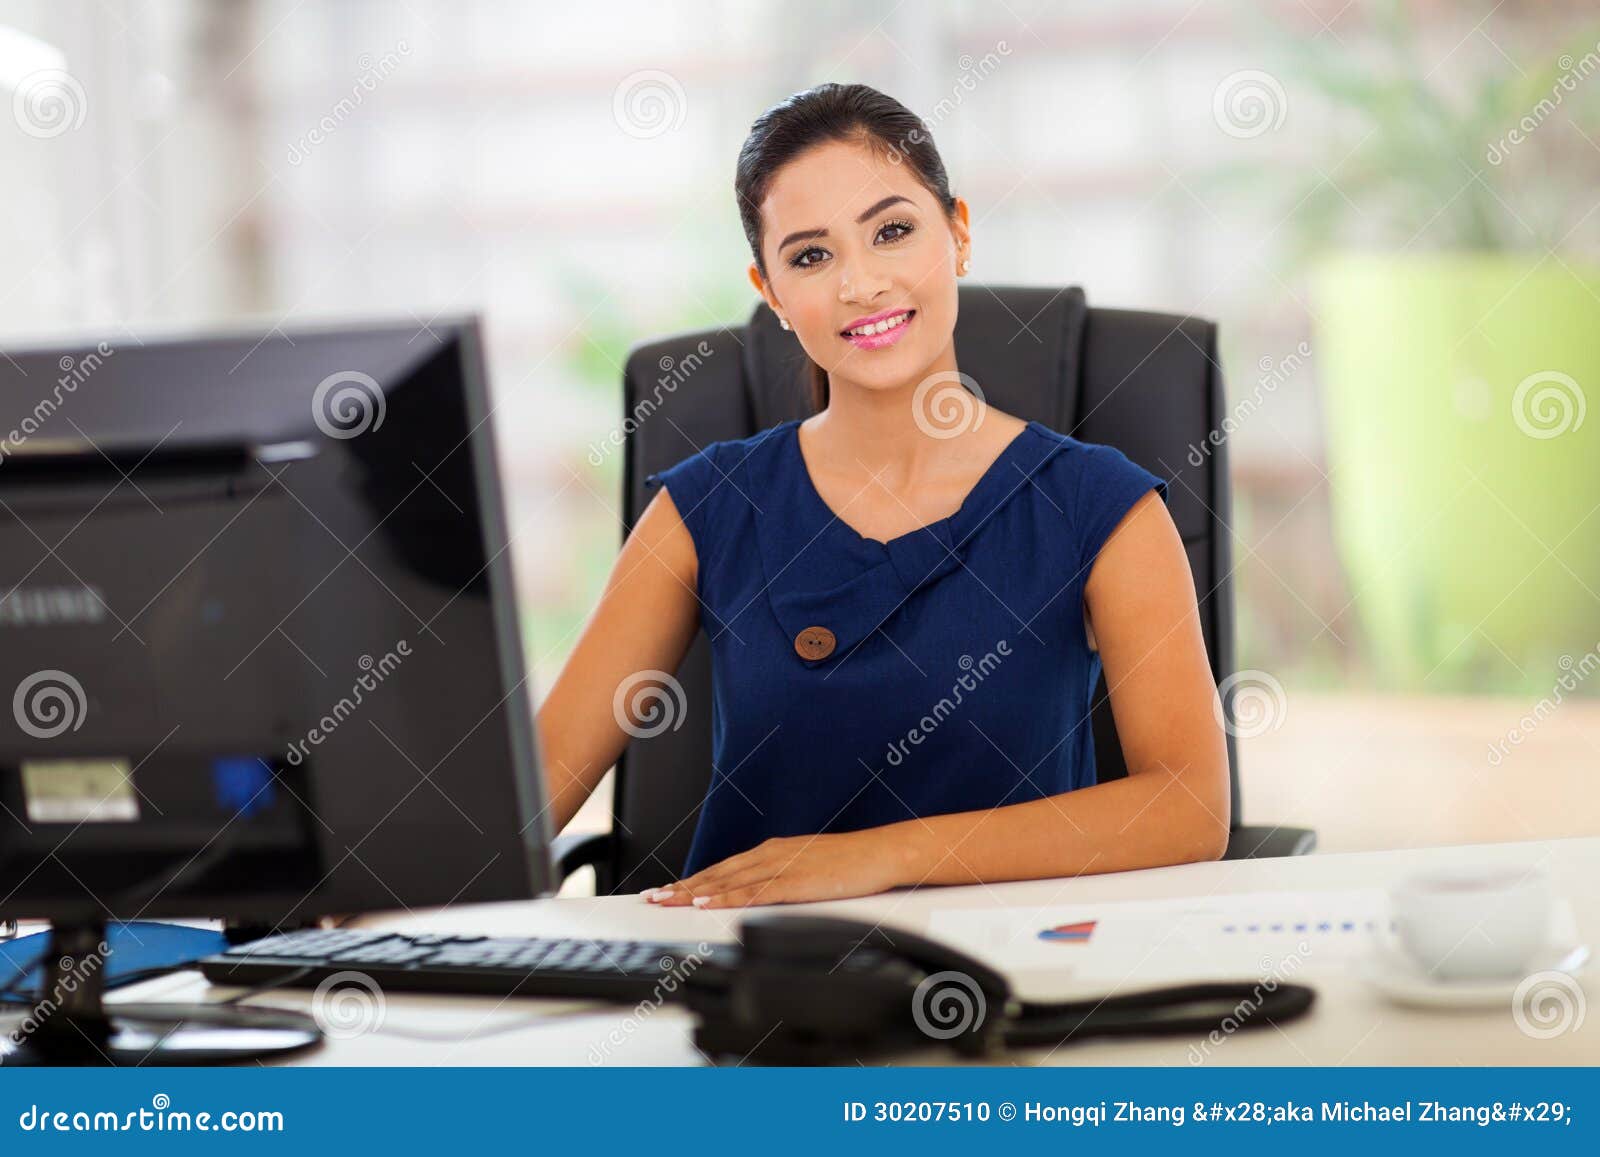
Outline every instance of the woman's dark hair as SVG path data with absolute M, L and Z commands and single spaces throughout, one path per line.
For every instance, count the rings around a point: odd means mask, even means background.
M 866 85 L 825 83 L 786 98 L 758 116 L 739 154 L 734 185 L 742 223 L 755 262 L 764 280 L 769 276 L 762 254 L 761 204 L 765 201 L 771 182 L 783 165 L 813 146 L 830 141 L 867 144 L 893 163 L 905 163 L 946 212 L 953 216 L 955 201 L 942 160 L 924 123 L 898 101 Z M 813 405 L 819 411 L 828 405 L 828 374 L 808 358 L 808 379 Z

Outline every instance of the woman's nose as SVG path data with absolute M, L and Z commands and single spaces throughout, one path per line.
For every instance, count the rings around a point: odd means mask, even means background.
M 839 287 L 839 300 L 844 303 L 859 303 L 873 300 L 889 287 L 889 282 L 887 278 L 873 271 L 867 262 L 856 265 L 842 268 Z

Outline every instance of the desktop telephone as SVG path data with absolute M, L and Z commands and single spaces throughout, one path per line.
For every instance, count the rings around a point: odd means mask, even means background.
M 730 1058 L 761 1064 L 831 1064 L 943 1043 L 969 1059 L 990 1056 L 1010 1047 L 1064 1043 L 1099 1036 L 1205 1034 L 1232 1026 L 1244 1030 L 1293 1021 L 1311 1009 L 1315 993 L 1307 986 L 1259 980 L 1181 985 L 1071 1002 L 1041 1003 L 1018 1000 L 1000 972 L 950 947 L 906 931 L 836 917 L 759 913 L 741 921 L 742 948 L 736 955 L 689 973 L 684 997 L 698 1017 L 694 1043 L 712 1059 Z
M 377 929 L 316 929 L 282 932 L 201 960 L 203 974 L 218 984 L 319 988 L 358 973 L 384 990 L 601 999 L 623 1003 L 681 1001 L 698 1019 L 694 1041 L 706 1056 L 775 1064 L 847 1063 L 876 1053 L 910 1051 L 938 1042 L 977 1059 L 1010 1047 L 1064 1043 L 1096 1036 L 1207 1033 L 1287 1023 L 1312 1007 L 1311 989 L 1262 980 L 1173 986 L 1073 1002 L 1039 1003 L 1018 1000 L 1000 972 L 954 949 L 908 932 L 843 918 L 761 911 L 741 920 L 741 944 L 598 940 L 586 938 L 505 938 L 460 934 L 406 934 Z

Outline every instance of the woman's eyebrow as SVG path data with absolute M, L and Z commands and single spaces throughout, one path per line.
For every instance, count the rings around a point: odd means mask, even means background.
M 864 223 L 873 216 L 885 209 L 900 202 L 911 203 L 910 199 L 902 195 L 889 195 L 860 213 L 855 220 L 858 225 Z M 824 237 L 829 234 L 825 227 L 790 233 L 777 245 L 780 251 L 795 241 Z

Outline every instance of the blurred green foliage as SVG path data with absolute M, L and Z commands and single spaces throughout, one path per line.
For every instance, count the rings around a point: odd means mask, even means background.
M 1340 33 L 1312 36 L 1267 17 L 1267 40 L 1295 120 L 1295 105 L 1310 96 L 1332 120 L 1332 132 L 1303 133 L 1294 143 L 1316 150 L 1293 165 L 1278 158 L 1218 166 L 1206 176 L 1213 185 L 1273 190 L 1279 206 L 1288 208 L 1291 263 L 1301 266 L 1327 249 L 1349 244 L 1458 250 L 1548 250 L 1560 246 L 1591 208 L 1600 151 L 1573 145 L 1570 133 L 1600 137 L 1600 24 L 1591 24 L 1527 67 L 1489 40 L 1470 35 L 1445 57 L 1425 51 L 1407 5 L 1399 0 L 1374 0 L 1359 8 L 1371 33 L 1362 37 L 1358 20 L 1341 22 Z M 1482 50 L 1483 62 L 1472 63 L 1469 41 Z

